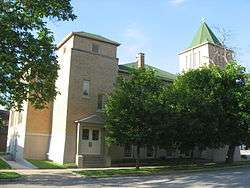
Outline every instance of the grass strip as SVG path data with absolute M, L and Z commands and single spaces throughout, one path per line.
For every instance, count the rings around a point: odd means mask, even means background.
M 11 168 L 8 163 L 7 163 L 3 160 L 0 158 L 0 169 L 10 169 Z
M 130 175 L 128 176 L 139 175 L 145 175 L 162 174 L 166 174 L 172 172 L 185 171 L 189 172 L 193 171 L 214 170 L 225 169 L 240 166 L 250 166 L 250 162 L 236 162 L 232 164 L 218 163 L 197 164 L 181 165 L 173 165 L 161 167 L 141 167 L 138 171 L 134 168 L 124 169 L 110 169 L 96 170 L 92 170 L 72 171 L 75 173 L 88 177 L 106 177 L 119 176 L 123 176 Z
M 0 172 L 0 180 L 4 180 L 15 179 L 22 177 L 23 176 L 15 172 Z
M 39 160 L 27 159 L 27 161 L 28 161 L 38 168 L 41 169 L 63 169 L 67 168 L 65 166 L 51 161 L 45 160 Z

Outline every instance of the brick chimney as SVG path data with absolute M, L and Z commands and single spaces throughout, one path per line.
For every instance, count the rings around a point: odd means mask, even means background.
M 138 68 L 144 68 L 145 62 L 145 54 L 143 53 L 138 53 L 137 58 L 136 56 Z

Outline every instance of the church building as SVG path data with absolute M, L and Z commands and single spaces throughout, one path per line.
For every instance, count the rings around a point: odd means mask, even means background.
M 118 146 L 114 145 L 108 147 L 105 143 L 105 137 L 104 122 L 100 115 L 102 109 L 105 103 L 107 97 L 112 91 L 115 82 L 118 76 L 129 77 L 129 70 L 141 67 L 150 67 L 156 71 L 157 76 L 165 82 L 173 82 L 176 77 L 176 75 L 146 64 L 145 58 L 145 54 L 139 53 L 135 61 L 127 64 L 119 64 L 119 60 L 117 56 L 117 49 L 121 44 L 101 36 L 84 32 L 72 32 L 63 39 L 57 46 L 58 61 L 60 66 L 56 86 L 60 93 L 52 103 L 48 105 L 46 109 L 40 110 L 36 110 L 28 103 L 24 103 L 24 110 L 20 112 L 11 111 L 10 115 L 8 135 L 7 151 L 15 160 L 32 159 L 47 159 L 61 164 L 68 163 L 75 163 L 80 167 L 105 167 L 110 166 L 113 162 L 126 159 L 131 159 L 135 157 L 136 148 L 132 145 Z M 202 23 L 191 44 L 179 54 L 180 71 L 185 72 L 191 69 L 198 68 L 213 63 L 223 67 L 226 63 L 232 59 L 232 52 L 224 47 L 213 33 L 206 23 Z M 169 151 L 159 148 L 145 147 L 140 151 L 142 159 L 159 158 L 168 158 L 189 157 L 189 153 L 182 153 L 179 151 Z M 216 161 L 225 161 L 227 147 L 222 149 L 206 150 L 200 156 L 206 159 Z M 236 150 L 235 159 L 240 160 L 239 152 Z

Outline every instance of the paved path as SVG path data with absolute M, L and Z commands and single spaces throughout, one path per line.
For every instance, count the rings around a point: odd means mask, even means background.
M 0 155 L 0 159 L 1 159 L 10 165 L 12 169 L 36 169 L 36 167 L 24 159 L 16 161 L 8 160 L 1 156 Z
M 153 187 L 158 188 L 162 187 L 164 188 L 168 187 L 175 188 L 196 188 L 200 187 L 205 188 L 220 188 L 224 187 L 235 188 L 246 188 L 250 187 L 250 168 L 239 168 L 235 169 L 227 170 L 222 170 L 206 172 L 184 173 L 182 174 L 154 176 L 128 177 L 99 178 L 85 178 L 72 174 L 67 171 L 58 171 L 56 170 L 52 171 L 32 170 L 28 170 L 18 171 L 28 176 L 25 179 L 14 182 L 6 183 L 0 182 L 0 187 L 15 188 L 26 188 L 45 187 L 50 188 L 59 187 L 74 188 L 78 187 L 80 188 L 91 187 L 95 188 L 102 187 Z

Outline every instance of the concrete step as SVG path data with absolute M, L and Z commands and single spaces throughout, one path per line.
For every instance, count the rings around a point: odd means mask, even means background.
M 83 163 L 84 167 L 105 167 L 105 160 L 104 156 L 96 155 L 87 155 L 83 156 Z

